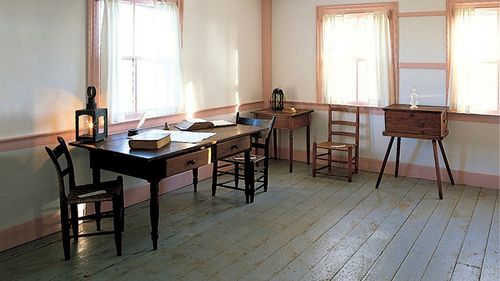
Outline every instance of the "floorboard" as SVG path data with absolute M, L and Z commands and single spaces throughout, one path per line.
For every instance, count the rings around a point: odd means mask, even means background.
M 64 262 L 60 232 L 0 253 L 0 280 L 277 280 L 499 280 L 499 241 L 499 190 L 459 185 L 444 184 L 444 200 L 438 200 L 436 192 L 436 182 L 412 178 L 385 176 L 379 189 L 374 188 L 377 174 L 362 171 L 349 183 L 343 179 L 311 176 L 311 167 L 302 163 L 294 163 L 294 173 L 288 173 L 288 162 L 272 160 L 269 191 L 257 193 L 254 204 L 246 204 L 243 192 L 219 188 L 215 197 L 211 196 L 210 180 L 200 181 L 197 194 L 191 185 L 166 194 L 160 197 L 159 249 L 153 252 L 150 238 L 149 203 L 143 202 L 127 208 L 122 257 L 116 257 L 113 236 L 83 238 L 71 244 L 71 260 Z M 80 225 L 80 231 L 95 230 L 95 224 L 85 223 Z M 110 220 L 105 220 L 102 227 L 109 229 L 112 225 Z

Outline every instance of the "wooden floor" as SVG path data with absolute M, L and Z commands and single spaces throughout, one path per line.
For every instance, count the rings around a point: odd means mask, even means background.
M 436 183 L 432 181 L 384 176 L 380 190 L 374 189 L 377 174 L 362 172 L 350 183 L 338 179 L 311 177 L 310 167 L 297 162 L 292 174 L 288 174 L 288 163 L 283 161 L 272 162 L 270 187 L 268 192 L 257 194 L 253 204 L 245 204 L 244 193 L 220 188 L 215 198 L 211 197 L 209 181 L 201 182 L 198 193 L 193 193 L 191 185 L 161 197 L 160 230 L 159 250 L 153 252 L 149 232 L 149 204 L 146 202 L 127 208 L 123 250 L 123 256 L 116 257 L 113 236 L 83 238 L 72 244 L 72 259 L 64 262 L 60 232 L 0 254 L 0 280 L 261 280 L 500 280 L 499 265 L 499 196 L 496 190 L 465 186 L 444 185 L 444 200 L 438 200 Z

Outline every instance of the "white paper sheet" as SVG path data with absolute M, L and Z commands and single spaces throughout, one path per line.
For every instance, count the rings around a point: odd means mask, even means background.
M 167 131 L 171 133 L 171 141 L 175 142 L 196 143 L 208 138 L 216 134 L 216 133 L 199 132 L 181 131 Z

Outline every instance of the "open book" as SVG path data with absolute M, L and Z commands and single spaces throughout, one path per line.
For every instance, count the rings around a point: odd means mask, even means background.
M 130 148 L 135 149 L 158 149 L 166 145 L 171 142 L 170 132 L 163 130 L 150 130 L 132 137 L 131 136 L 129 140 L 129 144 Z
M 217 127 L 221 127 L 237 125 L 234 123 L 223 120 L 217 120 L 209 121 L 202 119 L 196 118 L 194 119 L 186 119 L 182 121 L 179 123 L 175 124 L 175 127 L 181 130 L 196 130 L 212 128 Z

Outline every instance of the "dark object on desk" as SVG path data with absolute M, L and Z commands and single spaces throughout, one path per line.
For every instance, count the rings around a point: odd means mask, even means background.
M 133 136 L 138 135 L 139 131 L 138 129 L 129 129 L 128 132 L 128 136 Z
M 427 139 L 432 141 L 439 198 L 443 199 L 442 190 L 442 186 L 437 147 L 436 141 L 439 145 L 451 184 L 454 185 L 454 181 L 442 141 L 449 133 L 447 126 L 448 121 L 447 116 L 447 107 L 431 106 L 419 106 L 418 109 L 410 109 L 410 105 L 398 104 L 394 104 L 384 108 L 385 116 L 385 130 L 382 135 L 391 137 L 377 181 L 376 188 L 378 188 L 386 165 L 387 160 L 391 150 L 394 139 L 397 136 L 397 146 L 395 172 L 395 177 L 398 177 L 399 171 L 399 160 L 400 154 L 401 138 Z
M 273 110 L 283 110 L 284 106 L 285 99 L 283 90 L 280 88 L 275 88 L 271 94 L 270 105 Z
M 151 130 L 137 135 L 129 139 L 129 145 L 131 149 L 141 149 L 152 150 L 159 149 L 170 143 L 171 141 L 170 133 L 168 131 L 160 130 Z
M 77 110 L 75 112 L 75 126 L 76 140 L 79 141 L 96 142 L 100 141 L 104 139 L 108 136 L 108 131 L 107 108 L 98 108 L 95 102 L 96 90 L 94 86 L 89 86 L 87 89 L 87 103 L 85 109 Z
M 290 164 L 289 172 L 291 173 L 293 169 L 293 131 L 298 128 L 302 127 L 306 127 L 306 140 L 307 162 L 308 166 L 310 162 L 310 134 L 311 114 L 315 110 L 301 109 L 296 109 L 296 111 L 292 113 L 280 111 L 275 111 L 269 108 L 267 109 L 253 111 L 255 118 L 264 119 L 269 119 L 274 115 L 276 119 L 273 131 L 274 155 L 275 159 L 279 158 L 278 157 L 277 148 L 277 129 L 281 129 L 288 130 L 289 136 L 289 166 Z
M 249 154 L 251 164 L 250 169 L 244 169 L 245 157 L 242 153 L 220 159 L 223 164 L 219 166 L 218 161 L 214 162 L 213 169 L 213 174 L 215 178 L 212 183 L 212 196 L 215 196 L 217 186 L 244 191 L 246 198 L 246 203 L 253 203 L 255 192 L 263 187 L 265 193 L 268 187 L 269 169 L 269 143 L 270 137 L 275 121 L 274 115 L 270 120 L 266 119 L 245 118 L 240 116 L 238 111 L 236 118 L 236 123 L 239 124 L 264 128 L 257 136 L 254 136 L 251 146 L 256 150 L 263 149 L 265 155 L 255 154 Z M 218 183 L 217 178 L 225 175 L 231 175 L 233 179 Z M 245 180 L 245 188 L 238 187 L 240 179 Z M 257 166 L 262 162 L 264 166 Z M 236 143 L 235 149 L 238 148 Z M 243 175 L 240 170 L 244 171 Z M 256 183 L 260 185 L 255 186 Z
M 320 143 L 313 142 L 313 164 L 312 173 L 314 178 L 317 174 L 330 175 L 330 173 L 319 172 L 327 167 L 329 172 L 333 167 L 340 165 L 347 168 L 347 172 L 348 182 L 351 182 L 353 174 L 357 174 L 359 165 L 359 107 L 355 106 L 333 105 L 329 105 L 328 124 L 328 141 Z M 318 168 L 317 160 L 327 161 L 327 165 Z M 346 154 L 345 157 L 339 158 L 335 155 L 339 152 Z M 318 149 L 326 150 L 328 152 L 318 153 Z
M 122 240 L 121 233 L 124 229 L 124 210 L 123 187 L 123 179 L 119 175 L 116 180 L 93 184 L 77 186 L 75 182 L 73 162 L 65 142 L 63 138 L 57 137 L 59 144 L 53 149 L 46 147 L 45 148 L 56 169 L 59 182 L 59 194 L 62 235 L 64 255 L 66 260 L 70 260 L 70 238 L 74 238 L 75 242 L 80 237 L 108 234 L 114 234 L 117 254 L 119 257 L 122 253 Z M 97 232 L 91 233 L 78 233 L 78 220 L 96 219 Z M 77 204 L 94 203 L 96 213 L 79 217 L 78 215 Z M 100 224 L 101 218 L 113 217 L 113 231 L 101 231 L 101 225 Z M 108 212 L 100 212 L 101 202 L 111 201 L 113 206 L 113 210 Z M 60 163 L 65 163 L 66 168 L 62 169 L 58 159 L 64 155 L 65 160 Z M 71 215 L 67 214 L 69 205 Z M 72 229 L 73 235 L 70 235 L 70 226 Z M 65 183 L 69 184 L 66 188 Z

